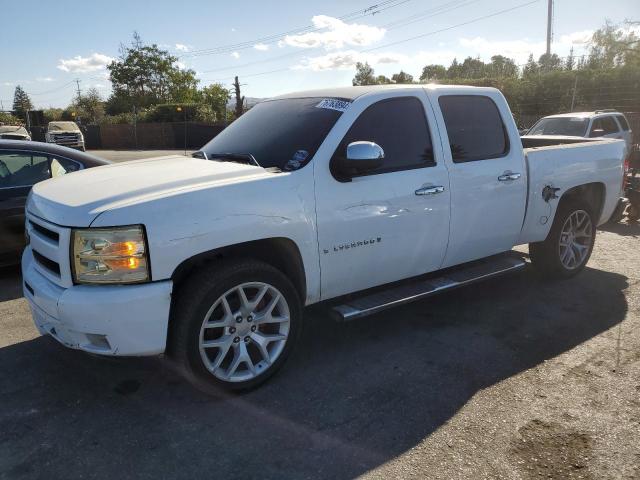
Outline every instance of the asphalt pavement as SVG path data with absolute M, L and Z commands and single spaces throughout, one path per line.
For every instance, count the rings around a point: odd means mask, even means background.
M 0 478 L 7 479 L 135 478 L 140 479 L 256 478 L 277 479 L 426 478 L 431 479 L 532 478 L 640 479 L 640 226 L 618 225 L 598 233 L 595 251 L 588 268 L 575 279 L 559 282 L 543 281 L 528 270 L 349 323 L 334 323 L 322 309 L 309 309 L 302 340 L 281 372 L 262 388 L 244 395 L 228 395 L 188 383 L 170 361 L 160 358 L 124 359 L 102 358 L 66 349 L 48 337 L 40 337 L 32 325 L 26 301 L 22 298 L 18 269 L 0 271 Z

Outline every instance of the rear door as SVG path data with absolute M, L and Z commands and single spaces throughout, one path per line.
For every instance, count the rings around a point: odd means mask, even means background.
M 443 266 L 447 267 L 510 250 L 517 242 L 524 218 L 526 201 L 526 174 L 524 154 L 515 126 L 505 100 L 498 92 L 488 92 L 484 94 L 458 95 L 431 90 L 435 104 L 439 105 L 438 115 L 443 146 L 449 171 L 451 190 L 451 223 L 449 244 Z M 516 144 L 510 144 L 509 138 L 519 139 Z
M 40 181 L 50 178 L 49 157 L 45 154 L 21 151 L 1 150 L 0 155 L 0 263 L 19 263 L 19 253 L 24 246 L 24 212 L 27 195 L 34 184 Z

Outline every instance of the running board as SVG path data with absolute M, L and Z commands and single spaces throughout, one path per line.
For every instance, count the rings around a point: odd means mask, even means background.
M 446 270 L 441 276 L 434 277 L 408 284 L 397 286 L 392 288 L 349 300 L 345 303 L 332 307 L 332 313 L 336 316 L 338 321 L 348 321 L 376 313 L 386 309 L 426 298 L 441 292 L 524 268 L 526 264 L 523 258 L 513 252 L 509 253 Z

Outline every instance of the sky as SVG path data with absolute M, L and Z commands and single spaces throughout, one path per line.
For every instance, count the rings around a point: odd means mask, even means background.
M 503 54 L 523 64 L 531 52 L 537 57 L 545 51 L 547 0 L 377 0 L 269 1 L 156 0 L 152 2 L 113 0 L 108 2 L 60 0 L 55 2 L 39 0 L 28 3 L 29 14 L 25 14 L 25 3 L 12 0 L 0 0 L 0 10 L 5 20 L 0 31 L 0 107 L 10 109 L 16 84 L 20 85 L 29 93 L 36 108 L 63 107 L 70 103 L 79 86 L 81 90 L 96 88 L 106 99 L 111 91 L 106 66 L 119 55 L 119 45 L 129 43 L 135 30 L 145 43 L 154 43 L 178 57 L 178 66 L 195 70 L 201 87 L 218 81 L 230 87 L 234 75 L 239 75 L 243 96 L 264 98 L 296 90 L 350 85 L 355 72 L 355 61 L 368 61 L 378 75 L 390 76 L 402 70 L 418 78 L 424 65 L 435 63 L 449 65 L 455 56 L 459 61 L 468 56 L 489 60 L 492 55 Z M 585 54 L 590 34 L 608 19 L 617 24 L 627 19 L 640 20 L 640 0 L 554 0 L 553 52 L 565 57 L 573 46 L 575 55 Z

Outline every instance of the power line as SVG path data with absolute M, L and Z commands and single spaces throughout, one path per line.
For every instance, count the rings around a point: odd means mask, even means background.
M 429 36 L 463 26 L 464 26 L 489 18 L 513 11 L 539 2 L 541 0 L 534 0 L 506 9 L 505 9 L 464 22 L 452 26 L 429 32 L 411 37 L 401 40 L 385 44 L 375 47 L 363 50 L 360 52 L 368 52 L 411 41 Z
M 70 85 L 76 81 L 72 80 L 60 86 L 46 91 L 40 92 L 26 92 L 30 95 L 43 95 L 58 91 Z
M 509 8 L 505 9 L 486 15 L 479 17 L 447 27 L 397 41 L 392 42 L 368 49 L 359 50 L 358 53 L 365 53 L 381 49 L 387 47 L 411 41 L 422 38 L 470 24 L 516 10 L 539 2 L 541 0 L 534 0 Z M 268 71 L 252 73 L 243 75 L 243 78 L 246 77 L 262 75 L 290 70 L 290 67 Z M 215 82 L 228 80 L 228 78 L 223 79 L 213 80 Z
M 307 26 L 298 28 L 234 44 L 229 44 L 211 48 L 192 51 L 179 56 L 179 58 L 198 57 L 198 56 L 231 53 L 234 51 L 251 48 L 258 43 L 271 44 L 283 39 L 288 35 L 292 35 L 315 32 L 323 29 L 312 25 Z M 365 8 L 338 17 L 339 20 L 354 20 L 368 16 L 377 14 L 388 9 L 397 7 L 412 0 L 386 0 Z
M 389 30 L 401 27 L 457 9 L 479 1 L 481 0 L 457 0 L 440 5 L 431 9 L 402 18 L 382 26 Z M 302 56 L 306 55 L 309 50 L 318 50 L 314 48 L 303 51 L 297 51 L 267 59 L 249 62 L 238 65 L 201 71 L 200 73 L 211 73 L 238 69 L 253 65 L 272 62 L 287 58 Z

